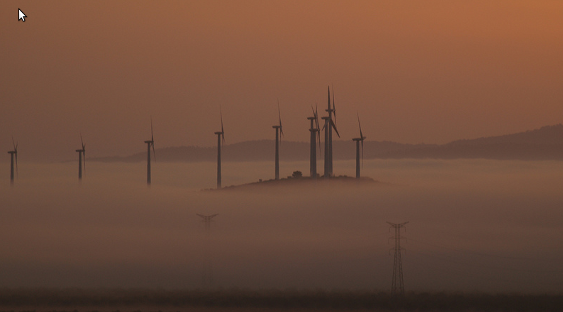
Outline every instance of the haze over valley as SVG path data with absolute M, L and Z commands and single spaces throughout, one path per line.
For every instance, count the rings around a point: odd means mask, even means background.
M 366 186 L 260 189 L 243 192 L 200 191 L 215 186 L 214 162 L 189 163 L 159 162 L 153 164 L 153 185 L 146 188 L 144 163 L 89 163 L 82 183 L 77 184 L 75 164 L 20 164 L 19 178 L 13 188 L 7 180 L 1 183 L 0 193 L 3 203 L 0 247 L 8 252 L 0 261 L 4 270 L 1 287 L 127 287 L 202 288 L 205 247 L 211 252 L 215 287 L 326 289 L 390 289 L 393 260 L 388 222 L 408 221 L 404 245 L 407 251 L 403 258 L 405 286 L 408 290 L 427 291 L 561 292 L 563 285 L 562 259 L 561 196 L 563 162 L 553 161 L 433 160 L 365 160 L 363 169 L 366 175 L 387 183 Z M 272 162 L 233 162 L 224 167 L 224 185 L 247 183 L 272 177 Z M 285 177 L 295 170 L 307 170 L 308 162 L 281 162 L 281 176 Z M 336 161 L 335 172 L 353 175 L 354 161 Z M 198 214 L 219 214 L 213 221 L 209 239 Z M 0 171 L 0 177 L 8 174 L 4 165 Z
M 563 310 L 563 88 L 563 1 L 540 0 L 456 1 L 346 1 L 342 0 L 30 1 L 0 1 L 0 227 L 0 311 L 178 311 L 196 307 L 194 311 L 283 309 L 383 311 L 559 311 Z

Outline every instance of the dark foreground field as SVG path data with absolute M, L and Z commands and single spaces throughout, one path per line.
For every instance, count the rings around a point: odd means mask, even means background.
M 563 311 L 563 294 L 496 294 L 474 293 L 407 293 L 403 296 L 393 295 L 387 292 L 333 291 L 322 291 L 268 290 L 261 291 L 239 290 L 219 290 L 213 291 L 195 290 L 183 291 L 100 289 L 95 290 L 73 289 L 2 289 L 0 293 L 0 311 L 144 311 L 275 311 L 284 310 L 317 311 L 353 310 L 390 311 Z

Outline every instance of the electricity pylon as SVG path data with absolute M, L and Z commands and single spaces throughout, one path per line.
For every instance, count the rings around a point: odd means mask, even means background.
M 205 225 L 206 239 L 203 255 L 204 255 L 202 282 L 204 288 L 208 288 L 214 285 L 214 281 L 212 263 L 210 247 L 210 229 L 211 223 L 213 218 L 219 214 L 208 215 L 204 215 L 198 214 L 197 215 L 202 218 Z
M 395 241 L 394 254 L 394 261 L 393 272 L 392 285 L 391 292 L 397 294 L 404 294 L 404 286 L 403 275 L 401 254 L 404 249 L 400 247 L 401 238 L 400 234 L 402 229 L 409 221 L 401 223 L 396 223 L 386 222 L 394 228 L 394 237 Z
M 207 235 L 209 235 L 210 227 L 211 222 L 214 217 L 218 215 L 219 214 L 207 215 L 209 216 L 198 214 L 197 215 L 202 218 L 204 223 L 205 223 L 205 227 Z

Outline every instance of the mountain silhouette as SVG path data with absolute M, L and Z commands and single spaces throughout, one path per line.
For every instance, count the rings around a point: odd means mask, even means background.
M 545 126 L 539 129 L 507 135 L 458 140 L 445 144 L 408 144 L 386 141 L 364 141 L 364 159 L 401 159 L 405 158 L 426 159 L 451 159 L 476 158 L 506 160 L 563 160 L 563 125 L 558 124 L 551 126 Z M 256 140 L 224 145 L 222 153 L 222 161 L 274 161 L 274 140 Z M 156 149 L 159 161 L 191 162 L 210 161 L 216 161 L 216 147 L 181 146 Z M 283 141 L 280 148 L 280 159 L 284 161 L 307 161 L 309 157 L 309 143 L 305 142 Z M 346 141 L 333 141 L 333 156 L 335 160 L 350 160 L 355 159 L 355 144 L 352 140 Z M 124 157 L 106 157 L 88 159 L 91 161 L 120 162 L 133 162 L 146 161 L 146 152 L 140 152 L 133 155 Z M 324 154 L 317 149 L 317 158 L 322 160 Z

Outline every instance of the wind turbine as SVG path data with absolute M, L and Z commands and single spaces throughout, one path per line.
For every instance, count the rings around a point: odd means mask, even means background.
M 334 102 L 334 89 L 333 92 L 333 103 L 331 108 L 330 93 L 330 85 L 328 88 L 328 109 L 326 110 L 329 114 L 328 119 L 328 127 L 325 131 L 329 132 L 325 137 L 328 142 L 324 144 L 326 148 L 325 153 L 325 160 L 327 163 L 325 166 L 325 177 L 329 177 L 333 175 L 333 168 L 332 145 L 332 129 L 334 129 L 339 138 L 340 136 L 336 127 L 336 123 L 335 122 L 336 116 Z M 333 118 L 333 113 L 334 115 L 334 121 Z
M 154 158 L 156 162 L 156 157 L 154 143 L 153 126 L 152 121 L 152 117 L 151 120 L 151 140 L 144 141 L 147 145 L 147 152 L 148 150 L 147 157 L 147 184 L 150 185 L 151 183 L 151 155 L 150 157 L 151 147 L 152 147 Z
M 85 145 L 82 138 L 82 135 L 80 135 L 82 149 L 79 149 L 75 151 L 79 153 L 79 167 L 78 176 L 80 181 L 82 178 L 82 173 L 83 167 L 85 172 Z
M 320 147 L 320 132 L 318 118 L 318 114 L 316 108 L 314 110 L 312 106 L 311 107 L 314 116 L 306 118 L 311 121 L 311 125 L 309 130 L 310 132 L 310 174 L 311 178 L 315 179 L 317 178 L 316 151 L 316 142 L 317 136 L 319 141 L 319 149 Z
M 329 139 L 329 152 L 330 150 L 329 157 L 329 164 L 330 168 L 329 169 L 331 176 L 334 174 L 333 169 L 333 146 L 332 133 L 332 129 L 330 129 L 329 134 L 330 138 Z M 330 119 L 331 128 L 334 128 L 335 131 L 339 138 L 340 138 L 336 125 L 336 114 L 334 93 L 334 88 L 333 86 L 332 97 L 332 110 L 333 118 Z
M 359 126 L 360 136 L 359 138 L 353 138 L 352 140 L 356 142 L 356 178 L 360 180 L 360 143 L 361 141 L 362 159 L 362 165 L 363 163 L 363 142 L 366 138 L 363 134 L 361 128 L 360 120 L 358 114 L 358 122 Z
M 283 136 L 283 130 L 281 120 L 281 116 L 279 104 L 279 100 L 278 103 L 278 109 L 279 125 L 275 125 L 271 127 L 276 129 L 275 150 L 275 180 L 279 180 L 279 144 L 281 140 L 281 136 Z
M 221 189 L 221 148 L 224 143 L 225 140 L 224 135 L 223 121 L 222 116 L 222 112 L 220 109 L 221 127 L 221 131 L 219 132 L 215 132 L 215 133 L 218 137 L 218 144 L 217 165 L 217 189 Z
M 14 159 L 15 157 L 15 162 L 16 174 L 18 169 L 17 166 L 17 155 L 18 151 L 17 150 L 18 144 L 14 142 L 14 139 L 12 135 L 13 148 L 15 149 L 12 151 L 8 151 L 8 152 L 11 156 L 11 163 L 10 180 L 13 185 L 14 181 Z

